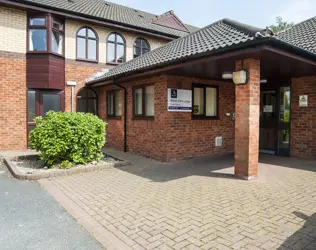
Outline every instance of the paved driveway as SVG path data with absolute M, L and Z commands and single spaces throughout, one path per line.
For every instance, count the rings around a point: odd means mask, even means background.
M 140 157 L 113 151 L 112 154 L 131 160 L 135 164 L 126 167 L 39 181 L 45 188 L 108 249 L 299 249 L 316 249 L 316 162 L 269 156 L 265 156 L 260 159 L 260 178 L 253 181 L 244 181 L 233 178 L 233 156 L 225 156 L 214 158 L 206 157 L 170 164 L 164 164 Z
M 22 249 L 39 250 L 45 249 L 46 250 L 52 249 L 56 250 L 81 249 L 87 249 L 91 250 L 102 249 L 104 248 L 84 230 L 60 205 L 35 182 L 19 181 L 8 176 L 6 169 L 0 164 L 0 250 L 18 250 Z

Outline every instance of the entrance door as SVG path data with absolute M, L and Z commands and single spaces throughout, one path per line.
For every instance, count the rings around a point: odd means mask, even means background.
M 259 145 L 259 149 L 260 153 L 275 154 L 275 155 L 290 156 L 290 86 L 281 87 L 275 88 L 268 90 L 261 90 L 260 103 L 260 122 Z
M 276 90 L 267 90 L 261 91 L 260 102 L 260 123 L 259 146 L 259 151 L 262 153 L 272 154 L 276 154 L 276 137 L 277 120 L 278 122 L 277 115 L 277 109 L 276 111 L 277 103 L 277 95 Z

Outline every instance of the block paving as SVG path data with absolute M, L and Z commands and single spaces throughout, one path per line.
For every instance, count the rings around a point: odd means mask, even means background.
M 98 239 L 100 239 L 106 249 L 249 249 L 306 249 L 311 250 L 316 249 L 316 162 L 271 156 L 260 156 L 259 178 L 252 181 L 239 180 L 233 177 L 233 155 L 225 155 L 218 157 L 204 157 L 173 163 L 165 164 L 134 155 L 111 151 L 112 155 L 127 159 L 133 162 L 131 166 L 63 177 L 41 180 L 40 184 L 46 189 L 85 227 L 85 221 L 91 223 L 87 230 Z

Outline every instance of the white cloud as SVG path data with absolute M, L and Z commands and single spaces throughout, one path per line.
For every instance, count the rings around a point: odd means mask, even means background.
M 282 10 L 276 13 L 273 14 L 275 15 L 269 19 L 271 19 L 270 21 L 274 23 L 275 23 L 275 18 L 280 15 L 283 19 L 283 20 L 291 22 L 298 23 L 312 17 L 316 15 L 316 4 L 315 0 L 292 0 L 287 3 L 285 8 Z

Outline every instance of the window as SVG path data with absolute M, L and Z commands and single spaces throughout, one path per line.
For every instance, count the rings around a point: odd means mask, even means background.
M 110 90 L 112 91 L 107 91 L 107 117 L 121 117 L 122 115 L 122 91 L 120 90 Z
M 77 95 L 77 112 L 81 112 L 90 113 L 97 115 L 97 96 L 94 90 L 88 88 L 84 88 L 80 90 Z
M 150 47 L 148 42 L 145 39 L 141 38 L 137 38 L 134 43 L 134 58 L 135 58 L 150 51 Z
M 28 34 L 28 51 L 33 52 L 50 52 L 58 54 L 63 55 L 64 37 L 64 24 L 53 17 L 49 15 L 45 16 L 39 17 L 29 17 Z
M 35 128 L 35 125 L 34 118 L 38 116 L 43 116 L 45 117 L 47 112 L 51 110 L 58 112 L 58 111 L 62 111 L 64 110 L 63 97 L 63 92 L 51 91 L 29 90 L 28 89 L 27 96 L 28 109 L 27 111 L 28 133 L 33 129 Z
M 120 34 L 116 33 L 111 33 L 107 40 L 107 62 L 117 64 L 125 62 L 125 42 L 123 38 Z
M 53 19 L 52 32 L 52 41 L 51 39 L 52 47 L 52 52 L 59 54 L 63 54 L 63 44 L 64 36 L 63 31 L 64 27 L 62 23 L 58 21 Z
M 97 61 L 98 60 L 97 56 L 98 56 L 97 50 L 98 52 L 98 39 L 96 33 L 90 28 L 85 27 L 80 29 L 79 29 L 77 33 L 77 59 L 89 60 L 93 61 Z
M 29 27 L 29 50 L 32 51 L 47 51 L 47 24 L 46 17 L 39 17 L 35 18 L 30 18 Z
M 193 84 L 193 104 L 192 111 L 193 109 L 192 117 L 195 118 L 207 119 L 207 118 L 211 119 L 218 118 L 218 88 L 217 86 L 213 86 L 198 84 Z
M 154 116 L 154 85 L 149 85 L 145 86 L 137 86 L 133 88 L 133 102 L 134 118 L 153 118 Z

